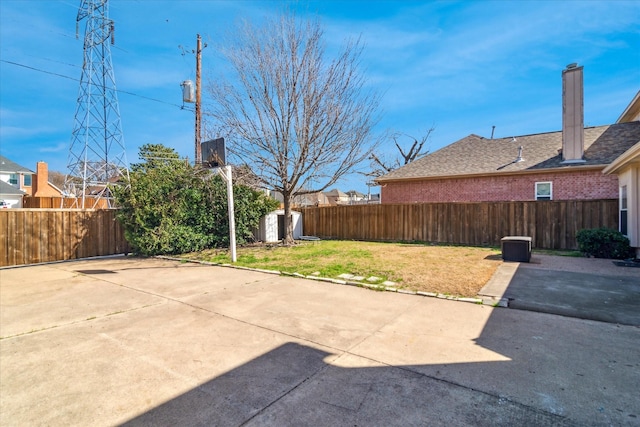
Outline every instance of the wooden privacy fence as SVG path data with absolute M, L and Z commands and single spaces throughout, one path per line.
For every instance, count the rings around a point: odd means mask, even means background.
M 618 200 L 590 200 L 586 201 L 539 201 L 460 203 L 394 204 L 318 207 L 302 208 L 304 234 L 324 238 L 375 241 L 418 241 L 481 246 L 499 246 L 503 236 L 523 235 L 532 237 L 534 247 L 548 249 L 577 249 L 576 233 L 581 229 L 604 227 L 618 229 Z
M 34 197 L 31 196 L 23 198 L 23 208 L 75 208 L 77 209 L 82 207 L 82 199 L 54 197 Z M 90 198 L 85 198 L 85 207 L 92 209 L 107 209 L 109 208 L 107 200 L 103 198 L 98 199 Z
M 124 230 L 115 217 L 116 210 L 39 209 L 0 209 L 0 266 L 8 266 L 65 260 L 124 253 L 129 252 L 129 246 L 124 237 Z

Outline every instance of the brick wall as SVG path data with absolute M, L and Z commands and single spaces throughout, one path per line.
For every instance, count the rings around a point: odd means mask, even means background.
M 614 175 L 605 175 L 598 171 L 584 171 L 582 172 L 549 172 L 537 174 L 447 179 L 434 179 L 430 180 L 389 183 L 381 188 L 382 203 L 460 202 L 517 201 L 526 201 L 535 200 L 535 182 L 552 182 L 553 200 L 573 200 L 618 199 L 618 178 Z

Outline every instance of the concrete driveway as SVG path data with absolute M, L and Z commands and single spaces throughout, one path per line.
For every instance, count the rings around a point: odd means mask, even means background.
M 612 260 L 554 256 L 534 254 L 530 263 L 507 262 L 500 265 L 498 270 L 487 284 L 480 292 L 480 296 L 508 300 L 508 307 L 513 308 L 635 326 L 640 326 L 640 268 L 616 266 Z
M 124 425 L 280 426 L 285 425 L 343 426 L 436 425 L 476 426 L 513 425 L 547 426 L 634 425 L 640 424 L 640 329 L 636 327 L 403 294 L 383 292 L 236 269 L 183 263 L 165 260 L 116 257 L 0 270 L 0 426 L 93 426 Z

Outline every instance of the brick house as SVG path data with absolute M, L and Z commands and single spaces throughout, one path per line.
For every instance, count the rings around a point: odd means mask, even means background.
M 563 152 L 562 132 L 558 132 L 494 139 L 471 135 L 386 175 L 376 180 L 382 187 L 382 203 L 465 202 L 500 201 L 556 200 L 618 199 L 618 176 L 602 174 L 603 169 L 624 153 L 640 140 L 640 121 L 584 129 L 584 153 L 582 162 L 567 162 Z
M 563 101 L 562 131 L 502 138 L 486 138 L 472 134 L 445 147 L 377 179 L 377 183 L 382 186 L 382 203 L 465 202 L 528 200 L 561 200 L 618 199 L 618 179 L 616 175 L 602 173 L 603 169 L 640 141 L 640 122 L 630 114 L 627 119 L 611 125 L 584 128 L 583 109 L 582 67 L 572 64 L 562 71 Z
M 381 186 L 381 202 L 386 204 L 399 203 L 562 200 L 621 199 L 622 190 L 619 174 L 628 182 L 628 194 L 635 199 L 628 201 L 637 207 L 626 215 L 630 218 L 637 218 L 640 211 L 640 191 L 637 154 L 640 137 L 640 102 L 637 95 L 616 124 L 585 128 L 583 116 L 583 68 L 571 63 L 562 73 L 563 89 L 563 125 L 561 131 L 503 138 L 486 138 L 473 134 L 377 179 L 377 183 Z M 629 224 L 633 227 L 633 233 L 639 233 L 640 224 Z M 634 247 L 640 246 L 640 236 L 631 242 Z
M 603 174 L 603 169 L 640 141 L 640 120 L 631 120 L 610 125 L 584 128 L 583 123 L 583 109 L 582 68 L 573 64 L 563 71 L 563 127 L 562 131 L 493 139 L 473 134 L 375 180 L 382 186 L 382 203 L 459 202 L 550 200 L 615 199 L 619 196 L 618 177 L 612 174 Z
M 0 199 L 7 201 L 15 208 L 19 208 L 23 207 L 23 197 L 61 197 L 63 192 L 48 180 L 48 168 L 47 163 L 41 161 L 36 164 L 36 173 L 0 155 Z

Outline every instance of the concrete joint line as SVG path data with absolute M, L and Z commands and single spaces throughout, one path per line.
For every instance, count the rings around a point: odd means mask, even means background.
M 453 381 L 435 377 L 410 369 L 405 366 L 390 366 L 425 377 L 439 382 L 445 384 L 457 387 L 487 396 L 498 400 L 501 402 L 507 402 L 527 410 L 552 416 L 567 421 L 571 420 L 565 416 L 564 416 L 539 408 L 516 401 L 509 397 L 499 395 L 488 392 L 487 391 L 463 385 Z
M 447 385 L 477 393 L 496 399 L 501 402 L 507 402 L 527 410 L 552 416 L 565 421 L 570 421 L 570 419 L 564 416 L 539 408 L 516 401 L 509 397 L 499 395 L 483 390 L 461 384 L 454 381 L 432 376 L 416 370 L 410 369 L 409 367 L 400 365 L 391 365 L 382 361 L 363 355 L 358 354 L 350 351 L 346 351 L 338 357 L 337 356 L 336 360 L 346 354 L 365 359 L 386 367 L 399 369 L 403 371 Z
M 317 370 L 302 380 L 294 386 L 288 390 L 284 392 L 274 400 L 263 407 L 260 410 L 240 424 L 240 426 L 244 426 L 252 420 L 262 414 L 272 406 L 296 390 L 301 386 L 324 371 L 328 369 L 329 365 L 325 364 Z
M 154 304 L 149 304 L 142 306 L 133 308 L 126 310 L 115 312 L 99 316 L 94 316 L 86 319 L 71 321 L 73 322 L 64 323 L 41 328 L 39 329 L 8 336 L 0 337 L 0 340 L 4 340 L 42 332 L 74 325 L 81 323 L 93 321 L 117 315 L 127 313 L 146 308 L 151 307 L 162 304 L 161 302 Z
M 385 327 L 394 322 L 407 311 L 411 310 L 420 303 L 420 301 L 416 301 L 409 307 L 400 311 L 392 318 L 382 324 L 372 332 L 362 338 L 362 339 L 355 343 L 347 349 L 342 351 L 343 353 L 365 358 L 371 360 L 375 362 L 385 364 L 379 361 L 356 354 L 350 351 L 363 343 L 370 338 L 374 336 L 379 332 Z

